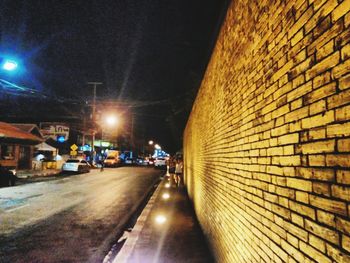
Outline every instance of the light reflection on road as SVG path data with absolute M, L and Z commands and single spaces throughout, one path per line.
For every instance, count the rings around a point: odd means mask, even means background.
M 62 179 L 21 185 L 16 187 L 0 188 L 0 261 L 15 263 L 23 262 L 23 258 L 27 258 L 29 262 L 102 262 L 106 252 L 119 231 L 122 232 L 124 225 L 136 210 L 150 189 L 154 189 L 153 185 L 159 180 L 160 172 L 150 168 L 123 167 L 118 169 L 107 168 L 102 172 L 95 170 L 88 174 L 75 175 Z
M 0 188 L 0 234 L 9 234 L 24 226 L 29 225 L 67 209 L 80 204 L 78 211 L 79 218 L 77 220 L 87 223 L 92 214 L 97 219 L 103 219 L 110 211 L 111 207 L 114 207 L 115 203 L 121 202 L 130 196 L 124 193 L 126 188 L 130 190 L 130 177 L 119 169 L 118 179 L 114 169 L 106 169 L 103 173 L 95 170 L 88 174 L 75 175 L 64 179 L 37 183 L 28 184 L 12 187 Z

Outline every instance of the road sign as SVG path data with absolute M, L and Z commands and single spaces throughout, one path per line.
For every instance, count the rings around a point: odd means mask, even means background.
M 77 151 L 70 151 L 70 155 L 72 156 L 76 156 L 77 155 Z
M 70 145 L 72 146 L 70 147 L 72 151 L 76 151 L 78 148 L 79 147 L 75 144 L 72 144 L 74 145 Z

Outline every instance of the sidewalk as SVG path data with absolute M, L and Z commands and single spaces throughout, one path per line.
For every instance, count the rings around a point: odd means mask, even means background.
M 36 177 L 42 177 L 54 175 L 58 174 L 62 171 L 59 169 L 47 169 L 43 170 L 18 170 L 16 174 L 17 177 L 21 179 L 31 178 Z
M 165 176 L 138 219 L 121 250 L 113 261 L 113 263 L 140 262 L 140 263 L 157 262 L 161 263 L 170 262 L 175 263 L 192 262 L 215 262 L 205 241 L 205 238 L 199 226 L 185 188 L 183 186 L 178 188 L 169 176 Z M 163 194 L 169 194 L 168 198 Z

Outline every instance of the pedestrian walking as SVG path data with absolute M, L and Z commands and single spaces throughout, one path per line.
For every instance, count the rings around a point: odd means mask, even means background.
M 182 184 L 181 183 L 183 175 L 183 164 L 182 160 L 178 159 L 176 162 L 175 169 L 175 182 L 178 187 Z
M 100 160 L 100 172 L 103 172 L 104 170 L 104 164 L 105 166 L 103 155 Z
M 175 158 L 170 157 L 168 161 L 169 170 L 168 168 L 168 170 L 170 175 L 175 175 L 175 167 L 176 163 L 174 159 Z

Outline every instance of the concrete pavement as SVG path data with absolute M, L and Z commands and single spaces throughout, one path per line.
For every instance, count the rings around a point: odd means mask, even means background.
M 215 262 L 206 242 L 206 240 L 200 228 L 184 186 L 177 187 L 172 178 L 167 174 L 160 184 L 141 214 L 122 248 L 112 263 L 142 262 L 143 263 L 154 262 L 168 263 L 185 262 Z

